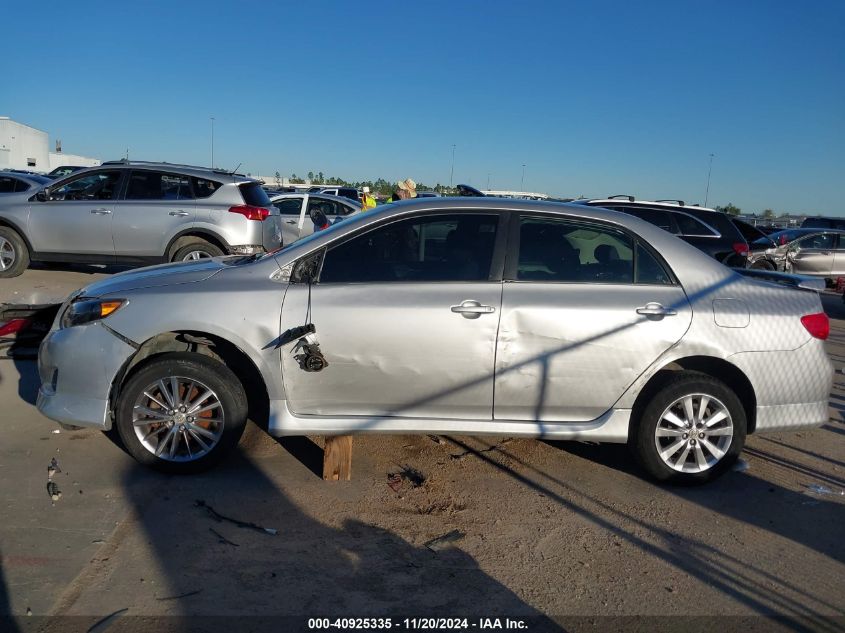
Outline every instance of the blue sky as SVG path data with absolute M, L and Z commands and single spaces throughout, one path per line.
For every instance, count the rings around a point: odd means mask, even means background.
M 566 196 L 628 193 L 645 198 L 677 198 L 703 203 L 709 153 L 715 154 L 709 204 L 735 203 L 746 211 L 773 210 L 845 214 L 841 201 L 845 170 L 845 4 L 842 0 L 782 1 L 617 1 L 579 2 L 264 2 L 47 2 L 4 6 L 4 36 L 0 40 L 0 113 L 61 137 L 65 151 L 108 159 L 122 156 L 128 146 L 131 158 L 210 164 L 210 117 L 215 116 L 215 163 L 255 174 L 322 172 L 350 179 L 411 177 L 424 183 L 449 183 L 452 145 L 456 145 L 455 181 L 505 189 L 518 189 L 525 163 L 525 189 Z

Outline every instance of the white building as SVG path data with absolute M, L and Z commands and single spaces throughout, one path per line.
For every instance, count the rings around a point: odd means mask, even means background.
M 49 138 L 47 132 L 16 122 L 7 117 L 0 116 L 0 169 L 20 169 L 47 173 L 58 166 L 71 165 L 87 167 L 99 165 L 101 161 L 96 159 L 73 154 L 66 154 L 62 152 L 60 142 L 57 142 L 56 152 L 49 152 Z

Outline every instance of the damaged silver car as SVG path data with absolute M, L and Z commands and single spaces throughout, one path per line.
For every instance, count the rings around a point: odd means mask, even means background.
M 68 425 L 115 428 L 137 461 L 171 472 L 192 472 L 213 465 L 237 443 L 249 417 L 275 435 L 382 433 L 501 434 L 628 444 L 645 469 L 656 479 L 697 484 L 722 474 L 739 455 L 747 434 L 820 426 L 827 418 L 833 370 L 822 344 L 830 327 L 816 292 L 743 276 L 668 233 L 631 215 L 586 206 L 489 198 L 429 198 L 377 207 L 265 256 L 217 258 L 126 272 L 90 285 L 67 299 L 40 350 L 38 409 L 48 417 Z

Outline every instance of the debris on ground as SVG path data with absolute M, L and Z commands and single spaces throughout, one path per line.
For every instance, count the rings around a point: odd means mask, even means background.
M 255 523 L 243 521 L 222 515 L 215 510 L 203 500 L 195 500 L 195 506 L 197 507 L 204 508 L 210 517 L 219 522 L 229 522 L 241 528 L 251 529 L 273 535 L 277 535 L 278 531 L 273 528 L 268 528 L 255 524 Z
M 732 472 L 746 472 L 749 468 L 749 462 L 741 458 L 736 461 L 732 468 Z
M 425 543 L 425 547 L 434 552 L 438 552 L 451 546 L 465 537 L 465 533 L 457 529 L 456 529 L 433 539 Z
M 61 498 L 62 494 L 57 484 L 53 480 L 53 476 L 57 473 L 62 472 L 55 457 L 53 457 L 48 465 L 47 470 L 48 480 L 46 486 L 46 490 L 52 501 L 54 503 Z
M 202 589 L 196 590 L 177 595 L 173 596 L 163 597 L 155 599 L 161 601 L 167 601 L 180 599 L 196 595 L 202 592 Z
M 105 625 L 110 625 L 111 620 L 123 614 L 129 610 L 127 607 L 116 611 L 102 618 L 89 628 L 86 633 L 98 633 L 105 630 L 108 627 Z
M 48 479 L 52 479 L 53 475 L 57 473 L 62 472 L 61 468 L 59 467 L 57 459 L 53 457 L 47 467 Z
M 47 490 L 48 494 L 53 502 L 57 501 L 61 498 L 62 494 L 57 484 L 52 481 L 47 481 Z
M 52 434 L 59 434 L 61 433 L 61 429 L 54 429 L 53 431 L 52 429 Z
M 235 547 L 239 547 L 238 544 L 231 541 L 215 530 L 209 526 L 210 533 L 211 532 L 217 537 L 219 544 L 225 544 L 230 545 Z
M 426 436 L 433 442 L 439 445 L 443 444 L 444 442 L 439 436 L 430 434 Z
M 388 473 L 388 486 L 397 493 L 405 481 L 409 482 L 413 488 L 420 487 L 426 481 L 426 477 L 418 470 L 409 465 L 399 466 L 401 470 L 394 473 Z
M 832 494 L 845 495 L 845 491 L 839 490 L 841 491 L 837 492 L 825 486 L 818 484 L 806 484 L 807 492 L 808 493 L 823 495 L 830 495 Z

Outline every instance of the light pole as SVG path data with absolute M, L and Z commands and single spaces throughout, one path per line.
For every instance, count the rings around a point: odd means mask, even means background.
M 489 173 L 488 172 L 487 183 L 487 191 L 490 191 L 490 178 L 491 174 Z
M 522 191 L 524 186 L 524 181 L 525 169 L 526 165 L 524 164 L 522 164 L 522 175 L 521 180 L 520 191 Z
M 214 125 L 215 117 L 210 117 L 211 125 L 211 168 L 214 169 Z
M 710 152 L 709 157 L 709 163 L 707 180 L 706 191 L 705 197 L 704 206 L 707 207 L 709 195 L 709 189 L 712 169 L 712 165 L 714 154 Z
M 454 163 L 456 145 L 454 143 L 452 146 L 452 157 L 450 175 L 450 190 L 453 186 Z

